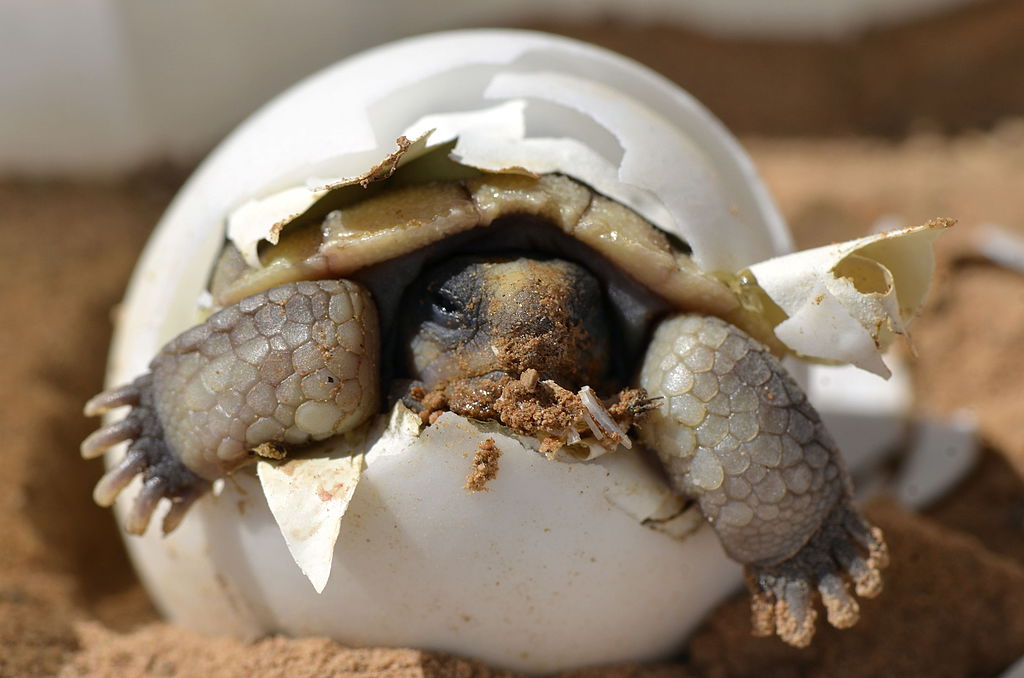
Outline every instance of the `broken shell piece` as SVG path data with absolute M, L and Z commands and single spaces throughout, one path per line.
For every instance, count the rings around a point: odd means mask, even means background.
M 1024 656 L 1023 656 L 1003 673 L 998 678 L 1024 678 Z
M 256 470 L 271 512 L 280 529 L 293 559 L 318 593 L 322 593 L 330 576 L 335 546 L 341 523 L 361 477 L 365 465 L 363 452 L 364 436 L 355 436 L 357 445 L 335 445 L 336 455 L 312 456 L 293 459 L 277 464 L 260 461 Z
M 976 250 L 979 255 L 1001 266 L 1019 273 L 1024 273 L 1024 237 L 1004 227 L 991 224 L 987 224 L 977 229 L 973 236 L 973 243 Z
M 389 178 L 402 164 L 423 155 L 429 131 L 411 141 L 403 135 L 397 139 L 397 148 L 372 168 L 354 176 L 322 179 L 314 185 L 295 186 L 261 198 L 249 200 L 231 213 L 227 220 L 227 236 L 236 246 L 247 264 L 252 267 L 259 267 L 258 244 L 263 241 L 276 245 L 284 227 L 307 211 L 314 204 L 329 193 L 345 187 L 354 186 L 366 187 L 371 183 Z
M 748 269 L 758 285 L 786 316 L 775 328 L 775 333 L 784 344 L 804 357 L 851 364 L 883 376 L 890 376 L 880 354 L 895 334 L 905 334 L 906 325 L 923 303 L 934 266 L 930 245 L 942 230 L 953 225 L 953 220 L 937 219 L 921 226 L 870 236 L 843 243 L 800 252 L 758 263 Z
M 961 411 L 948 418 L 922 417 L 918 419 L 909 452 L 895 480 L 893 491 L 897 499 L 907 506 L 914 508 L 922 508 L 942 498 L 974 467 L 980 455 L 980 448 L 977 432 L 977 423 L 972 413 Z

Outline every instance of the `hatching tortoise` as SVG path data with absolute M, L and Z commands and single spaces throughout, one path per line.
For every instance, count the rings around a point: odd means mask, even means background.
M 500 422 L 519 433 L 539 437 L 546 452 L 583 443 L 630 447 L 630 430 L 660 459 L 674 491 L 696 502 L 728 554 L 746 567 L 756 634 L 778 633 L 789 644 L 806 645 L 814 633 L 816 588 L 835 627 L 855 623 L 859 609 L 848 588 L 867 598 L 878 594 L 887 553 L 881 535 L 852 506 L 850 482 L 835 445 L 805 395 L 773 353 L 781 351 L 765 318 L 741 302 L 734 286 L 696 267 L 684 242 L 657 229 L 628 208 L 563 175 L 480 174 L 472 178 L 370 187 L 362 197 L 304 224 L 288 226 L 274 246 L 264 244 L 257 269 L 231 243 L 225 247 L 210 285 L 217 312 L 163 346 L 142 377 L 90 399 L 85 412 L 93 416 L 119 406 L 132 406 L 128 416 L 93 433 L 82 445 L 83 456 L 94 458 L 119 441 L 130 441 L 128 455 L 96 485 L 95 500 L 106 507 L 137 474 L 145 483 L 126 519 L 126 532 L 143 533 L 161 497 L 172 501 L 162 527 L 170 532 L 213 481 L 261 458 L 284 458 L 312 443 L 356 428 L 399 398 L 420 412 L 426 426 L 440 410 Z

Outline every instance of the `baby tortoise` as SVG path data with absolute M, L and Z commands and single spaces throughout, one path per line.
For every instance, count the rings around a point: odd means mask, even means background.
M 442 409 L 502 423 L 543 440 L 547 451 L 589 440 L 611 446 L 631 444 L 627 433 L 635 423 L 644 446 L 658 455 L 676 492 L 697 502 L 730 557 L 744 564 L 753 601 L 754 632 L 804 647 L 814 634 L 816 590 L 834 626 L 854 624 L 859 606 L 851 594 L 876 596 L 887 557 L 881 532 L 863 519 L 851 503 L 851 486 L 837 448 L 808 400 L 771 351 L 779 347 L 764 319 L 744 308 L 726 284 L 696 267 L 685 244 L 671 238 L 628 209 L 563 176 L 485 175 L 465 180 L 404 185 L 285 229 L 278 243 L 260 252 L 261 268 L 250 268 L 234 245 L 225 247 L 210 288 L 219 311 L 168 343 L 151 362 L 149 374 L 93 398 L 85 408 L 89 416 L 129 404 L 129 416 L 92 434 L 82 445 L 83 456 L 95 457 L 119 441 L 131 440 L 126 457 L 96 485 L 95 501 L 108 506 L 136 474 L 145 482 L 128 515 L 125 530 L 143 533 L 161 497 L 172 501 L 162 529 L 173 530 L 193 502 L 217 479 L 261 457 L 282 458 L 306 444 L 352 430 L 399 398 L 421 411 L 426 424 Z

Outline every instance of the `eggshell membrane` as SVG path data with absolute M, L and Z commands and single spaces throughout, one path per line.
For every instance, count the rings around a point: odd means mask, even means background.
M 324 635 L 352 644 L 431 648 L 479 658 L 505 668 L 537 672 L 619 661 L 655 659 L 676 650 L 711 607 L 739 583 L 739 568 L 723 555 L 713 534 L 705 527 L 682 541 L 646 527 L 609 501 L 609 493 L 630 494 L 625 484 L 650 475 L 637 456 L 621 452 L 576 465 L 552 462 L 510 437 L 448 414 L 417 437 L 381 435 L 366 451 L 366 468 L 343 520 L 330 581 L 319 596 L 292 560 L 253 473 L 242 471 L 229 478 L 219 496 L 201 499 L 174 534 L 164 539 L 155 531 L 126 541 L 139 573 L 159 608 L 171 621 L 203 633 L 251 637 L 273 632 Z M 241 126 L 202 164 L 171 205 L 143 253 L 119 316 L 107 383 L 122 384 L 141 372 L 162 344 L 200 319 L 200 301 L 223 240 L 225 215 L 246 202 L 325 177 L 357 176 L 393 150 L 396 135 L 426 114 L 486 108 L 500 102 L 486 94 L 499 73 L 511 77 L 540 70 L 565 74 L 570 82 L 591 80 L 657 119 L 693 149 L 689 159 L 708 163 L 698 172 L 718 196 L 699 208 L 740 236 L 726 246 L 692 225 L 679 199 L 656 195 L 664 186 L 645 186 L 666 205 L 673 231 L 690 241 L 707 266 L 737 268 L 789 250 L 789 237 L 749 161 L 732 137 L 693 99 L 661 77 L 619 55 L 563 38 L 519 31 L 463 31 L 411 39 L 366 52 L 327 69 L 282 94 Z M 630 155 L 625 139 L 643 131 L 578 124 L 583 115 L 547 101 L 539 110 L 546 136 L 574 136 L 615 161 Z M 462 489 L 476 444 L 491 436 L 502 451 L 499 473 L 483 493 Z M 134 495 L 138 480 L 116 504 L 121 518 Z M 505 84 L 523 96 L 526 80 L 512 77 Z M 632 158 L 633 181 L 641 174 L 642 159 Z M 693 187 L 674 186 L 683 195 Z

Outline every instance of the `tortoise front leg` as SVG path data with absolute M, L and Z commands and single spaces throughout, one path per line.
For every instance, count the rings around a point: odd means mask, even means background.
M 813 605 L 815 588 L 825 605 L 830 623 L 843 629 L 857 622 L 860 608 L 847 589 L 850 582 L 858 596 L 873 597 L 881 591 L 880 569 L 886 565 L 887 554 L 881 531 L 869 525 L 851 504 L 851 485 L 837 448 L 804 393 L 769 350 L 737 328 L 717 318 L 685 314 L 668 319 L 659 326 L 646 355 L 640 385 L 652 395 L 664 397 L 664 405 L 650 413 L 641 430 L 645 443 L 658 452 L 676 492 L 696 500 L 729 556 L 744 565 L 752 598 L 753 627 L 756 635 L 778 634 L 786 643 L 805 647 L 812 639 L 817 614 Z
M 132 478 L 141 473 L 145 483 L 125 521 L 126 532 L 143 534 L 161 497 L 167 497 L 173 504 L 162 525 L 165 533 L 175 528 L 190 505 L 210 488 L 211 482 L 260 457 L 282 458 L 288 447 L 302 445 L 350 430 L 367 419 L 379 407 L 379 334 L 376 309 L 369 292 L 356 283 L 344 280 L 289 283 L 246 298 L 168 342 L 150 364 L 150 372 L 125 385 L 97 395 L 84 408 L 89 417 L 126 404 L 133 407 L 125 419 L 97 430 L 81 444 L 83 457 L 94 458 L 119 441 L 131 440 L 126 457 L 99 481 L 93 495 L 98 504 L 109 507 Z

